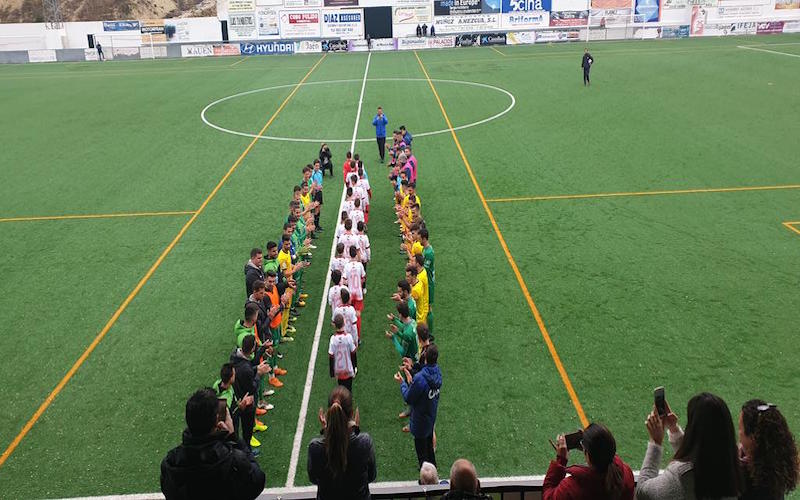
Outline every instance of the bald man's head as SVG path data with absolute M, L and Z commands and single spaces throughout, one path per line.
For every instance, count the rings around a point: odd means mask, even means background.
M 452 464 L 450 475 L 450 482 L 451 490 L 456 491 L 460 491 L 468 493 L 477 493 L 479 484 L 476 470 L 474 466 L 469 460 L 463 459 L 458 459 Z

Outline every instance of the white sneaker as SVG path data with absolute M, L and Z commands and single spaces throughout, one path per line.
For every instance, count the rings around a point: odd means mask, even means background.
M 317 249 L 317 246 L 313 245 L 314 244 L 310 244 L 307 246 L 311 249 Z
M 263 391 L 262 395 L 265 397 L 267 397 L 271 396 L 275 394 L 275 391 L 272 389 L 267 390 Z

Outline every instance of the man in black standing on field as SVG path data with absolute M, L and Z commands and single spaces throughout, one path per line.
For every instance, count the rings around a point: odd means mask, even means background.
M 585 49 L 581 66 L 583 69 L 583 82 L 585 86 L 590 84 L 590 72 L 591 66 L 594 62 L 593 58 L 586 47 Z

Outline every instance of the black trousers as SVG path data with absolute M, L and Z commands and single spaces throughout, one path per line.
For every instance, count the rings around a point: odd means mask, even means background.
M 255 408 L 256 404 L 255 400 L 252 406 L 238 412 L 240 414 L 242 433 L 242 438 L 248 449 L 251 449 L 250 443 L 253 433 L 253 429 L 255 422 Z
M 383 161 L 385 157 L 385 150 L 386 138 L 384 137 L 377 137 L 376 140 L 377 140 L 377 144 L 381 161 Z
M 435 452 L 433 448 L 433 433 L 431 435 L 425 438 L 414 438 L 414 442 L 419 465 L 420 470 L 421 469 L 423 462 L 428 462 L 436 466 Z
M 353 379 L 351 376 L 350 378 L 344 379 L 337 379 L 337 383 L 342 386 L 348 389 L 351 393 L 352 395 L 352 387 Z
M 584 84 L 586 84 L 590 83 L 590 78 L 589 76 L 590 68 L 584 68 L 583 71 L 583 80 Z

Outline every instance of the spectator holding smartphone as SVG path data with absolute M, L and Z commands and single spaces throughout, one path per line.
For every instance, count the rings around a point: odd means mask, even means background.
M 360 500 L 370 498 L 369 483 L 376 479 L 377 473 L 374 444 L 369 434 L 359 432 L 359 410 L 353 411 L 352 395 L 348 389 L 342 386 L 337 386 L 330 393 L 327 412 L 320 408 L 319 413 L 323 437 L 314 438 L 309 445 L 307 468 L 310 482 L 318 486 L 317 499 L 323 500 L 334 499 Z
M 647 417 L 646 426 L 650 439 L 640 473 L 635 497 L 640 500 L 679 499 L 691 500 L 712 498 L 721 500 L 736 499 L 740 493 L 742 481 L 739 466 L 736 441 L 731 414 L 726 403 L 719 397 L 709 393 L 702 393 L 691 398 L 687 406 L 687 423 L 685 433 L 678 424 L 678 419 L 666 404 L 666 415 L 660 417 L 655 408 Z M 663 452 L 664 428 L 668 430 L 668 439 L 675 455 L 662 475 L 658 474 Z
M 635 484 L 632 470 L 616 453 L 616 442 L 611 432 L 602 424 L 592 423 L 584 430 L 581 442 L 587 465 L 575 465 L 567 468 L 568 448 L 564 435 L 559 435 L 556 444 L 556 460 L 551 462 L 543 483 L 543 500 L 563 500 L 577 498 L 617 500 L 633 500 Z
M 745 485 L 740 497 L 741 500 L 781 500 L 796 487 L 798 480 L 798 453 L 795 441 L 784 417 L 775 405 L 769 404 L 762 400 L 754 399 L 743 404 L 739 419 L 740 462 L 742 466 Z

